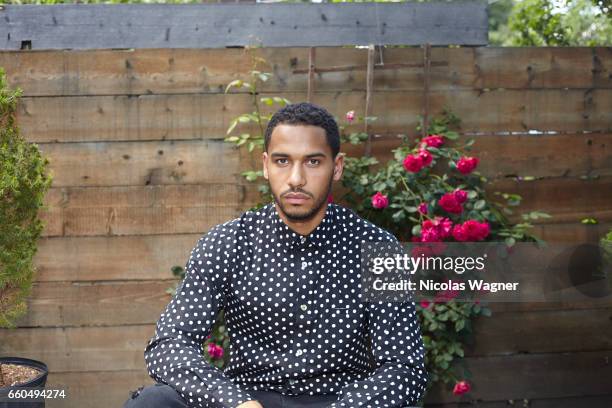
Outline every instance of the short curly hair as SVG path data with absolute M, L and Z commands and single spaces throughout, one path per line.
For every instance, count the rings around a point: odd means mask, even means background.
M 275 127 L 280 124 L 301 125 L 309 125 L 321 127 L 326 131 L 326 140 L 332 151 L 333 158 L 340 152 L 340 140 L 339 129 L 336 120 L 327 110 L 320 106 L 307 102 L 301 102 L 287 105 L 276 112 L 270 120 L 267 126 L 264 139 L 264 148 L 267 153 L 271 135 Z

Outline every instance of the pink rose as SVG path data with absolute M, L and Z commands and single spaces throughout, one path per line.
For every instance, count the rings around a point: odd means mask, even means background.
M 426 146 L 438 148 L 444 144 L 444 140 L 443 136 L 439 135 L 430 135 L 422 139 L 421 144 L 427 145 Z
M 455 198 L 459 204 L 463 204 L 467 199 L 467 192 L 464 190 L 458 189 L 454 191 Z
M 427 300 L 424 300 L 420 302 L 420 306 L 425 309 L 429 307 L 431 304 L 431 302 Z
M 470 391 L 471 387 L 469 383 L 467 381 L 463 380 L 456 383 L 453 390 L 453 394 L 457 395 L 461 395 L 466 393 Z
M 389 203 L 388 197 L 384 195 L 380 192 L 377 192 L 376 194 L 372 196 L 371 200 L 372 202 L 372 206 L 377 209 L 383 209 L 387 207 Z
M 410 172 L 415 173 L 419 172 L 422 168 L 423 167 L 423 163 L 421 157 L 416 155 L 407 155 L 403 161 L 403 165 L 406 170 Z
M 466 220 L 462 225 L 463 230 L 470 239 L 471 240 L 480 241 L 484 239 L 489 233 L 489 227 L 488 223 L 484 222 L 480 222 L 475 220 Z
M 418 207 L 418 212 L 424 215 L 427 215 L 428 211 L 428 207 L 426 203 L 420 203 Z
M 327 198 L 327 203 L 333 203 L 333 197 L 331 193 L 330 193 Z
M 475 220 L 467 220 L 462 224 L 458 224 L 453 228 L 452 233 L 453 237 L 458 241 L 482 241 L 489 235 L 490 231 L 490 227 L 487 221 L 482 222 Z
M 348 122 L 352 122 L 355 118 L 355 111 L 351 110 L 346 113 L 346 119 Z
M 430 152 L 424 149 L 420 150 L 419 149 L 418 155 L 421 159 L 422 163 L 424 167 L 430 165 L 433 159 L 433 158 Z
M 477 166 L 479 162 L 478 158 L 474 157 L 462 156 L 456 165 L 458 170 L 463 174 L 468 174 L 474 170 Z
M 453 227 L 452 234 L 453 238 L 457 241 L 462 242 L 468 241 L 469 239 L 467 235 L 464 231 L 461 224 L 457 224 Z
M 437 228 L 433 227 L 427 228 L 426 229 L 424 225 L 422 228 L 421 235 L 421 241 L 424 242 L 438 242 L 442 239 L 439 233 Z
M 453 214 L 458 214 L 462 212 L 463 208 L 460 202 L 458 202 L 456 197 L 454 193 L 446 193 L 440 198 L 439 203 L 440 207 L 446 211 Z
M 436 216 L 433 220 L 426 220 L 422 223 L 421 228 L 422 242 L 438 242 L 447 237 L 450 236 L 452 229 L 452 221 L 445 217 Z
M 224 352 L 223 348 L 212 342 L 208 344 L 207 350 L 209 355 L 214 359 L 218 359 L 223 357 Z

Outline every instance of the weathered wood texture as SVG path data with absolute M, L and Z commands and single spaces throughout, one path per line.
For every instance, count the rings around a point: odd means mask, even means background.
M 132 4 L 113 5 L 97 4 L 86 7 L 71 5 L 40 6 L 34 5 L 7 5 L 1 12 L 4 20 L 0 28 L 0 49 L 11 50 L 28 48 L 33 49 L 193 48 L 221 48 L 235 46 L 255 46 L 272 47 L 366 45 L 371 44 L 416 45 L 428 42 L 434 45 L 487 45 L 488 39 L 487 3 L 482 1 L 460 1 L 449 3 L 435 2 L 328 4 Z
M 0 65 L 6 69 L 9 83 L 25 90 L 17 112 L 22 133 L 48 156 L 55 179 L 41 214 L 46 224 L 36 258 L 37 274 L 27 314 L 13 331 L 0 330 L 0 353 L 43 359 L 51 369 L 48 384 L 68 387 L 69 401 L 48 401 L 49 407 L 120 407 L 130 391 L 151 382 L 144 369 L 143 349 L 170 296 L 164 292 L 176 282 L 170 268 L 184 265 L 198 238 L 213 225 L 232 218 L 257 201 L 256 187 L 243 181 L 241 172 L 259 165 L 260 159 L 223 142 L 231 118 L 252 109 L 251 98 L 243 92 L 222 93 L 225 85 L 237 77 L 247 79 L 251 58 L 243 49 L 156 49 L 135 50 L 0 52 Z M 482 159 L 478 169 L 492 181 L 486 191 L 516 193 L 523 196 L 522 211 L 543 210 L 554 217 L 537 223 L 534 231 L 546 241 L 572 243 L 595 242 L 612 227 L 612 48 L 431 48 L 430 104 L 434 115 L 447 106 L 462 119 L 461 140 L 474 137 L 473 153 Z M 456 407 L 459 401 L 483 407 L 522 406 L 527 398 L 531 407 L 607 407 L 612 405 L 611 365 L 612 309 L 611 299 L 586 299 L 552 303 L 494 303 L 494 316 L 475 322 L 477 342 L 466 349 L 466 363 L 473 373 L 475 388 L 470 397 L 457 398 L 439 388 L 427 398 L 430 406 Z M 377 50 L 373 84 L 372 113 L 379 119 L 371 125 L 373 154 L 385 163 L 405 133 L 412 141 L 423 101 L 422 49 L 416 48 Z M 317 48 L 314 101 L 328 108 L 342 122 L 346 110 L 364 111 L 367 49 Z M 263 85 L 261 96 L 280 95 L 297 102 L 306 98 L 308 48 L 265 48 L 252 51 L 270 62 L 263 70 L 276 74 Z M 363 147 L 342 146 L 348 155 L 363 155 Z M 579 223 L 585 216 L 598 219 L 597 225 Z M 535 176 L 535 181 L 519 181 L 518 177 Z M 343 189 L 336 185 L 333 196 L 340 197 Z M 346 130 L 360 130 L 353 124 Z

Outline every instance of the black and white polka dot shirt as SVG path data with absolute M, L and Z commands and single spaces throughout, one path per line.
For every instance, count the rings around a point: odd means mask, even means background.
M 186 265 L 186 276 L 157 323 L 155 334 L 147 344 L 144 355 L 149 375 L 155 380 L 169 385 L 178 391 L 191 407 L 233 407 L 252 399 L 249 390 L 274 390 L 286 395 L 313 394 L 338 394 L 338 400 L 330 407 L 403 407 L 415 405 L 425 391 L 427 375 L 424 365 L 424 349 L 414 303 L 367 303 L 361 301 L 360 252 L 361 241 L 397 242 L 396 238 L 388 232 L 361 218 L 351 210 L 335 204 L 328 204 L 324 219 L 309 235 L 303 236 L 290 229 L 279 216 L 271 202 L 257 211 L 247 211 L 240 217 L 214 227 L 197 242 Z M 221 308 L 225 309 L 226 323 L 231 342 L 230 361 L 224 372 L 209 365 L 202 356 L 202 346 Z

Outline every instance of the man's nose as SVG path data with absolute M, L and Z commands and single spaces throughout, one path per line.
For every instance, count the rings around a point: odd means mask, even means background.
M 300 162 L 296 162 L 292 167 L 290 176 L 288 180 L 288 184 L 293 188 L 302 186 L 306 183 L 304 171 L 303 167 Z

